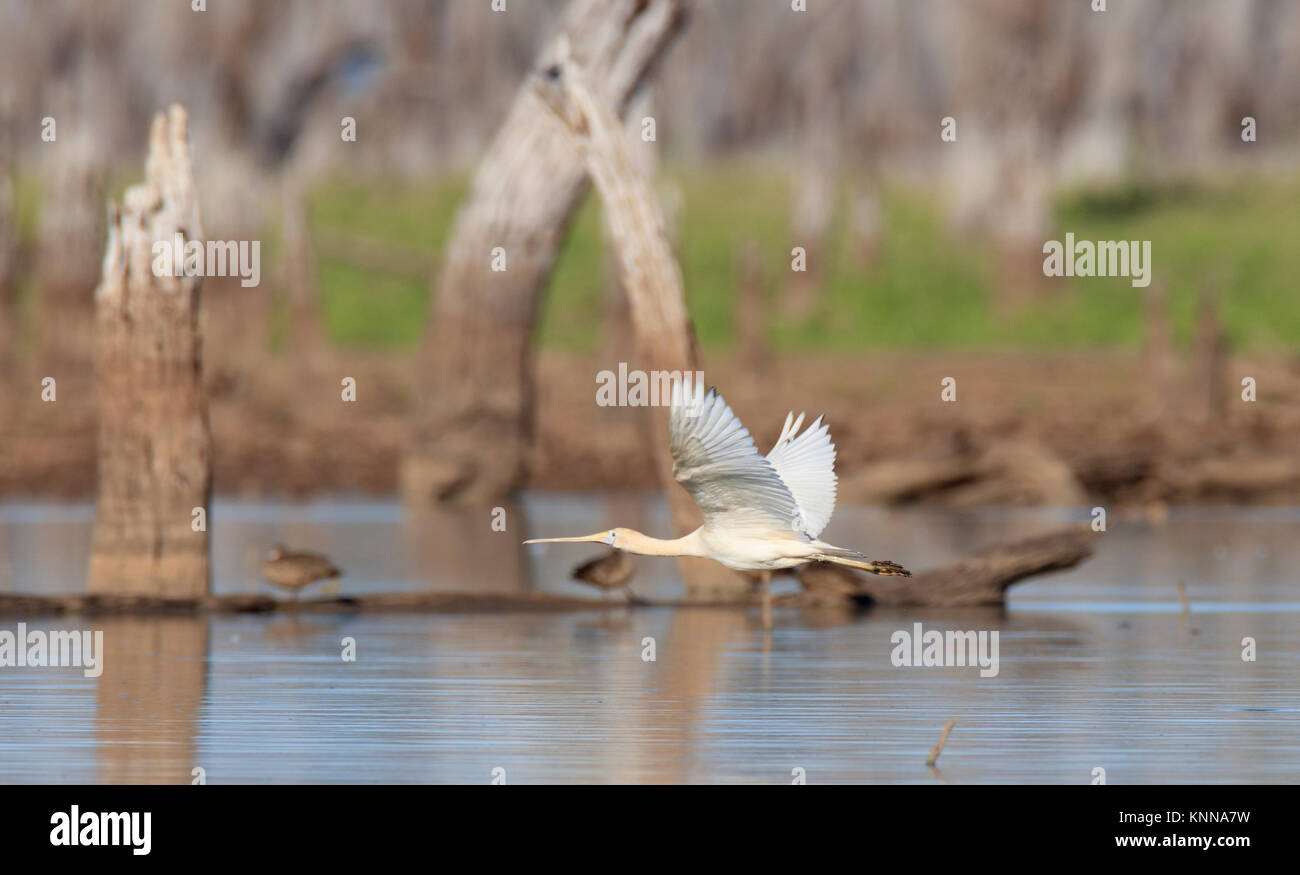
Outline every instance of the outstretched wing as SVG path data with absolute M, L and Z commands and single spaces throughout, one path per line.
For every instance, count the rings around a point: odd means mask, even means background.
M 808 533 L 816 538 L 828 523 L 835 508 L 837 479 L 834 471 L 835 447 L 830 438 L 828 426 L 823 423 L 823 417 L 819 416 L 802 434 L 798 433 L 804 419 L 802 412 L 796 420 L 792 412 L 787 415 L 782 433 L 766 458 L 792 495 L 806 520 Z
M 670 423 L 670 447 L 674 462 L 674 475 L 692 497 L 702 512 L 706 526 L 770 538 L 784 535 L 802 540 L 810 539 L 806 522 L 792 494 L 768 460 L 759 453 L 750 434 L 716 390 L 711 389 L 701 397 L 683 394 L 681 383 L 674 382 Z

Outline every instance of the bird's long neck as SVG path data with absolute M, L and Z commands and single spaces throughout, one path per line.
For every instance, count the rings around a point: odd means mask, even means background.
M 674 539 L 661 539 L 652 537 L 630 529 L 621 535 L 613 546 L 617 548 L 633 554 L 654 556 L 689 556 L 702 557 L 706 555 L 699 539 L 698 529 L 685 536 Z

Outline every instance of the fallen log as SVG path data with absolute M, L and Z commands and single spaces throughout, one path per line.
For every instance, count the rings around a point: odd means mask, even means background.
M 951 606 L 1002 605 L 1005 600 L 1005 590 L 1016 582 L 1035 575 L 1073 567 L 1091 556 L 1094 533 L 1086 523 L 1060 531 L 993 546 L 971 556 L 907 578 L 870 575 L 842 566 L 819 562 L 800 567 L 795 573 L 805 591 L 786 599 L 801 604 L 819 604 L 868 601 L 876 604 L 896 606 Z
M 0 593 L 0 616 L 97 615 L 153 615 L 207 613 L 347 613 L 362 612 L 415 613 L 534 612 L 641 608 L 734 608 L 752 605 L 754 598 L 651 600 L 640 598 L 634 601 L 583 598 L 549 593 L 417 592 L 364 594 L 289 600 L 262 594 L 234 594 L 187 599 L 142 595 L 101 593 L 51 596 Z M 1005 588 L 1027 577 L 1074 566 L 1091 556 L 1094 533 L 1086 524 L 1061 531 L 990 547 L 965 559 L 907 578 L 881 577 L 826 563 L 812 563 L 795 571 L 805 591 L 778 601 L 803 605 L 861 602 L 898 606 L 962 606 L 1003 604 Z
M 1180 497 L 1226 497 L 1238 500 L 1258 499 L 1260 495 L 1275 493 L 1290 493 L 1300 486 L 1300 460 L 1291 455 L 1265 454 L 1202 459 L 1181 465 L 1167 464 L 1160 467 L 1161 479 Z
M 977 460 L 965 457 L 889 459 L 867 466 L 858 473 L 842 480 L 839 491 L 843 500 L 858 503 L 896 504 L 916 500 L 922 496 L 974 481 L 978 475 Z
M 951 456 L 887 460 L 869 466 L 842 482 L 840 492 L 849 501 L 895 504 L 938 498 L 945 506 L 968 507 L 999 504 L 1077 506 L 1087 504 L 1087 493 L 1068 465 L 1047 448 L 1029 440 L 1009 440 L 975 451 L 963 449 Z
M 278 599 L 268 595 L 241 594 L 184 599 L 132 595 L 88 594 L 50 596 L 19 594 L 0 594 L 0 616 L 32 617 L 69 614 L 84 615 L 139 615 L 277 613 L 289 614 L 330 613 L 449 613 L 536 612 L 625 609 L 631 607 L 735 607 L 749 602 L 687 599 L 663 601 L 594 599 L 541 592 L 525 593 L 457 592 L 417 592 L 413 593 L 384 593 L 300 599 Z

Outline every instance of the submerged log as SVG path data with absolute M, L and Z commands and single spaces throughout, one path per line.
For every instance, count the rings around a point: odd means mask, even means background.
M 661 607 L 724 608 L 748 604 L 731 600 L 721 601 L 689 600 L 652 602 L 638 599 L 630 601 L 575 597 L 542 592 L 525 593 L 463 592 L 419 592 L 415 593 L 387 593 L 300 599 L 278 599 L 268 595 L 239 594 L 182 599 L 137 595 L 91 594 L 50 596 L 0 593 L 0 616 L 32 617 L 69 614 L 86 615 L 140 615 L 218 613 L 408 613 L 538 612 L 587 610 L 614 610 L 648 606 Z
M 181 235 L 187 243 L 204 240 L 191 166 L 185 110 L 174 104 L 167 115 L 156 116 L 151 132 L 145 182 L 126 190 L 123 208 L 112 212 L 102 278 L 96 293 L 96 374 L 99 404 L 99 480 L 89 573 L 90 592 L 123 596 L 194 600 L 209 592 L 209 543 L 207 524 L 212 482 L 212 455 L 206 403 L 201 380 L 201 338 L 198 315 L 201 277 L 154 275 L 152 244 Z
M 185 598 L 146 595 L 97 593 L 51 596 L 0 593 L 0 616 L 31 616 L 70 614 L 266 613 L 424 612 L 428 613 L 617 610 L 639 607 L 732 609 L 750 607 L 754 598 L 648 600 L 641 597 L 627 601 L 572 597 L 542 592 L 512 593 L 474 592 L 416 592 L 311 598 L 299 601 L 247 594 Z M 950 606 L 1001 605 L 1007 587 L 1030 576 L 1072 567 L 1091 556 L 1094 534 L 1086 524 L 1058 532 L 991 547 L 966 558 L 917 575 L 911 579 L 874 576 L 827 563 L 812 563 L 795 571 L 806 591 L 780 601 L 802 605 L 843 604 L 863 601 L 895 606 Z
M 1030 576 L 1073 567 L 1091 556 L 1094 533 L 1088 525 L 1080 525 L 1057 532 L 993 546 L 964 559 L 906 578 L 876 576 L 828 563 L 811 563 L 798 569 L 796 574 L 805 591 L 793 597 L 798 603 L 824 603 L 828 601 L 868 600 L 876 604 L 896 606 L 954 606 L 999 605 L 1005 602 L 1005 590 L 1013 584 Z
M 445 249 L 420 364 L 423 389 L 417 405 L 412 445 L 402 468 L 402 488 L 409 502 L 454 501 L 464 504 L 495 503 L 521 483 L 533 395 L 531 342 L 540 299 L 568 224 L 586 190 L 585 164 L 528 85 L 524 86 L 478 168 L 470 194 L 457 219 Z M 568 9 L 563 36 L 600 85 L 602 98 L 619 114 L 648 77 L 656 61 L 673 40 L 685 20 L 686 0 L 574 0 Z M 558 40 L 543 50 L 542 63 L 550 64 L 558 50 Z

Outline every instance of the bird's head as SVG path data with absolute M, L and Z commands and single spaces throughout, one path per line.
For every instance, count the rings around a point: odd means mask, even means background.
M 524 542 L 525 544 L 548 543 L 601 543 L 611 546 L 618 546 L 618 541 L 621 536 L 626 536 L 631 530 L 624 528 L 614 528 L 589 535 L 576 537 L 531 539 Z

